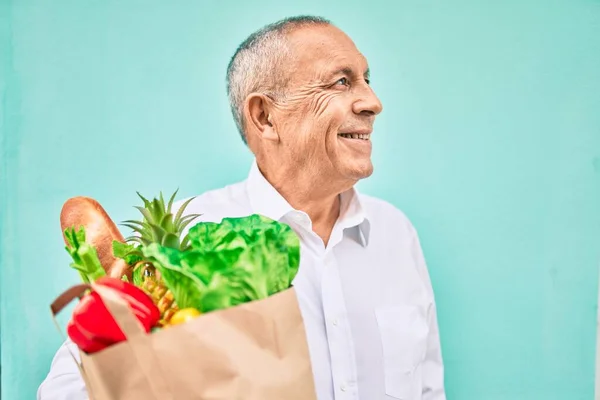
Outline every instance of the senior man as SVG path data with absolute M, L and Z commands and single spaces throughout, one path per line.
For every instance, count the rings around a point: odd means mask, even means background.
M 225 217 L 260 214 L 289 224 L 301 238 L 301 265 L 294 283 L 305 324 L 318 399 L 376 400 L 380 399 L 445 400 L 443 367 L 433 290 L 416 231 L 403 213 L 384 201 L 358 193 L 354 185 L 372 174 L 371 135 L 375 118 L 382 110 L 382 106 L 369 84 L 369 69 L 366 60 L 349 37 L 325 19 L 313 17 L 294 17 L 269 25 L 251 35 L 234 54 L 227 71 L 227 87 L 233 114 L 242 138 L 256 158 L 245 181 L 203 194 L 190 203 L 186 212 L 203 214 L 204 220 L 219 221 Z M 38 400 L 85 399 L 85 388 L 78 371 L 67 350 L 68 342 L 57 353 L 48 376 L 39 389 Z

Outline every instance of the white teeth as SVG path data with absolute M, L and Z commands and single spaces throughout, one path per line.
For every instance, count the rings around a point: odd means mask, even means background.
M 359 139 L 366 140 L 370 140 L 370 135 L 368 134 L 340 134 L 338 135 L 345 138 L 354 139 Z

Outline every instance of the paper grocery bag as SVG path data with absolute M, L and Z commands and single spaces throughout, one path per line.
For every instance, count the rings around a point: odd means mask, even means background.
M 128 339 L 94 354 L 81 354 L 81 370 L 91 400 L 169 400 L 296 400 L 316 400 L 312 371 L 304 327 L 294 288 L 287 289 L 266 299 L 255 301 L 224 310 L 207 313 L 189 322 L 146 334 L 129 308 L 111 288 L 92 284 L 74 286 L 58 297 L 51 307 L 54 315 L 90 287 L 97 291 Z

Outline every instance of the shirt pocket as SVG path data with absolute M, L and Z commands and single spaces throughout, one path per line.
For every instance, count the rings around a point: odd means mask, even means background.
M 421 385 L 421 365 L 424 359 L 427 347 L 428 326 L 427 321 L 427 312 L 421 306 L 413 305 L 395 305 L 397 306 L 376 309 L 376 316 L 382 344 L 384 368 L 385 388 L 387 395 L 397 399 L 406 400 L 420 399 Z

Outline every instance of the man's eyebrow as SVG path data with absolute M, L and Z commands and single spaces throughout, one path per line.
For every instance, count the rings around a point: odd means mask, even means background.
M 352 68 L 348 67 L 343 67 L 334 71 L 331 75 L 334 76 L 339 74 L 343 74 L 351 76 L 355 76 L 357 75 Z M 367 68 L 363 75 L 367 79 L 371 78 L 370 77 L 370 70 L 371 69 Z

